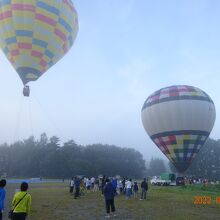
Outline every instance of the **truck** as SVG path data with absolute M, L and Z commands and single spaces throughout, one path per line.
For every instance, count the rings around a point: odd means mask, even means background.
M 152 185 L 167 186 L 172 185 L 176 185 L 176 175 L 173 173 L 163 173 L 159 176 L 154 176 L 150 181 L 150 182 Z

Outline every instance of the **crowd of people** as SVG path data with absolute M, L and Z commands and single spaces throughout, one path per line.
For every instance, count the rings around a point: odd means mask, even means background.
M 136 181 L 133 182 L 131 178 L 125 178 L 122 180 L 116 177 L 108 178 L 106 176 L 92 177 L 91 178 L 79 176 L 76 176 L 71 178 L 69 191 L 71 195 L 73 195 L 75 199 L 79 198 L 81 196 L 85 195 L 85 193 L 89 191 L 96 192 L 100 192 L 100 194 L 104 196 L 106 209 L 106 218 L 110 218 L 110 213 L 111 211 L 114 217 L 116 210 L 114 200 L 115 196 L 124 195 L 128 199 L 132 197 L 142 200 L 147 198 L 148 185 L 147 181 L 144 177 L 143 182 L 139 183 Z M 20 190 L 17 190 L 15 194 L 11 203 L 11 209 L 9 213 L 8 212 L 8 217 L 13 220 L 25 220 L 30 213 L 31 205 L 31 195 L 27 192 L 29 187 L 28 182 L 22 182 L 20 186 Z M 7 183 L 5 179 L 1 179 L 0 182 L 0 220 L 2 220 L 3 216 L 5 197 L 6 196 L 5 187 Z
M 31 195 L 27 192 L 29 187 L 27 182 L 22 182 L 20 186 L 20 190 L 15 193 L 11 204 L 11 209 L 8 214 L 8 218 L 12 219 L 13 220 L 25 220 L 30 213 L 31 203 Z M 3 218 L 4 204 L 6 194 L 5 189 L 5 187 L 7 183 L 5 179 L 1 179 L 3 180 L 0 180 L 0 220 L 4 219 Z
M 104 175 L 105 176 L 100 176 L 96 178 L 94 177 L 86 177 L 78 176 L 72 177 L 71 181 L 70 182 L 70 187 L 69 191 L 72 196 L 73 194 L 75 199 L 76 199 L 85 194 L 85 192 L 91 191 L 94 192 L 100 191 L 101 193 L 104 197 L 105 198 L 106 212 L 107 213 L 106 218 L 110 218 L 110 210 L 113 214 L 114 217 L 115 215 L 115 207 L 114 200 L 115 196 L 124 195 L 125 195 L 127 199 L 131 198 L 133 195 L 133 197 L 141 200 L 146 199 L 147 195 L 148 187 L 148 183 L 145 177 L 141 183 L 139 183 L 136 181 L 133 182 L 131 178 L 123 178 L 123 180 L 117 177 L 112 177 L 108 178 Z

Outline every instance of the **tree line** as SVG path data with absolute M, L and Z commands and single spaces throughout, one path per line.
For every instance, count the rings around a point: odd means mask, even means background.
M 39 140 L 37 140 L 32 136 L 25 140 L 16 142 L 10 145 L 6 144 L 7 143 L 0 145 L 0 176 L 5 173 L 9 177 L 34 177 L 57 178 L 69 178 L 75 175 L 97 176 L 100 174 L 104 174 L 110 176 L 120 175 L 123 177 L 128 177 L 141 178 L 144 176 L 158 176 L 164 172 L 177 172 L 175 168 L 170 162 L 168 167 L 162 158 L 152 158 L 150 162 L 146 164 L 141 153 L 131 148 L 123 148 L 112 145 L 95 144 L 84 146 L 76 144 L 73 140 L 70 140 L 61 145 L 59 138 L 55 136 L 48 138 L 46 133 L 42 133 Z M 197 156 L 185 173 L 185 175 L 196 177 L 201 177 L 213 180 L 220 180 L 220 141 L 218 140 L 208 139 L 206 143 L 201 149 Z
M 39 141 L 32 136 L 25 140 L 16 142 L 10 145 L 6 144 L 7 143 L 0 145 L 0 175 L 5 173 L 9 177 L 33 177 L 56 178 L 69 178 L 75 175 L 97 176 L 100 174 L 104 174 L 108 176 L 114 176 L 118 174 L 124 177 L 131 177 L 138 178 L 142 177 L 145 170 L 145 161 L 141 153 L 131 148 L 123 148 L 112 145 L 108 145 L 96 144 L 84 146 L 78 145 L 72 140 L 70 140 L 61 145 L 58 137 L 54 136 L 50 138 L 47 137 L 46 133 L 41 134 Z

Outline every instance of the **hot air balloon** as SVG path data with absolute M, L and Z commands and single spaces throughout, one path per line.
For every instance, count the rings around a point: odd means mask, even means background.
M 11 63 L 19 75 L 25 87 L 23 91 L 28 96 L 29 88 L 26 84 L 30 81 L 35 81 L 66 54 L 73 44 L 78 31 L 78 20 L 77 13 L 71 0 L 24 0 L 20 1 L 14 0 L 0 0 L 0 46 L 7 58 Z
M 179 85 L 177 86 L 172 86 L 161 89 L 155 92 L 147 98 L 142 108 L 141 116 L 143 125 L 148 135 L 157 146 L 174 165 L 179 172 L 180 173 L 184 173 L 198 153 L 200 149 L 204 144 L 208 137 L 214 125 L 216 113 L 214 104 L 210 97 L 206 93 L 200 89 L 195 87 L 184 85 Z

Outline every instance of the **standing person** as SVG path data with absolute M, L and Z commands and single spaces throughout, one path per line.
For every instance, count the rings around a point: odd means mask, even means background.
M 79 198 L 80 192 L 80 181 L 79 177 L 76 176 L 74 181 L 75 191 L 74 198 L 75 200 L 78 196 Z
M 104 194 L 104 188 L 106 183 L 106 179 L 105 175 L 103 175 L 102 182 L 102 194 Z
M 115 190 L 112 184 L 109 179 L 106 179 L 106 183 L 103 189 L 105 199 L 106 209 L 107 215 L 104 217 L 109 218 L 110 218 L 110 209 L 111 207 L 111 212 L 114 213 L 115 213 L 115 205 L 114 202 Z M 113 215 L 116 216 L 115 214 Z
M 138 194 L 138 190 L 139 190 L 137 182 L 134 182 L 133 190 L 134 194 L 134 198 L 137 198 Z
M 104 177 L 99 177 L 99 189 L 101 192 L 102 188 L 102 178 Z
M 123 189 L 122 182 L 118 180 L 117 183 L 117 194 L 120 195 L 123 191 Z
M 81 179 L 80 182 L 80 196 L 86 195 L 85 194 L 85 185 L 83 179 Z
M 93 192 L 97 192 L 99 189 L 99 179 L 97 178 L 96 177 L 94 185 Z
M 70 182 L 70 191 L 69 189 L 70 194 L 73 194 L 74 186 L 74 179 L 73 176 Z
M 7 180 L 4 179 L 0 180 L 0 220 L 2 220 L 3 217 L 2 214 L 3 216 L 4 204 L 6 192 L 4 188 L 6 185 L 6 181 Z
M 91 189 L 93 190 L 94 189 L 95 179 L 94 177 L 91 177 Z
M 125 182 L 126 190 L 126 194 L 127 198 L 130 198 L 132 191 L 132 180 L 130 179 Z
M 125 185 L 126 179 L 124 178 L 123 177 L 122 184 L 124 195 L 126 193 L 126 189 Z
M 25 220 L 28 215 L 30 214 L 31 202 L 31 195 L 28 193 L 27 192 L 29 185 L 28 187 L 28 183 L 24 182 L 22 182 L 20 188 L 20 192 L 15 193 L 15 194 L 13 198 L 12 205 L 13 215 L 12 220 Z
M 83 182 L 86 187 L 87 176 L 86 178 L 86 176 L 83 178 Z
M 112 180 L 113 181 L 111 181 L 113 186 L 115 190 L 115 194 L 117 195 L 117 189 L 116 191 L 117 187 L 117 180 L 114 176 Z
M 91 179 L 89 178 L 87 178 L 86 183 L 86 187 L 87 191 L 91 189 Z
M 141 184 L 141 191 L 142 189 L 141 194 L 141 199 L 139 200 L 141 200 L 145 199 L 146 201 L 146 196 L 148 189 L 148 184 L 146 180 L 146 179 L 145 177 Z

